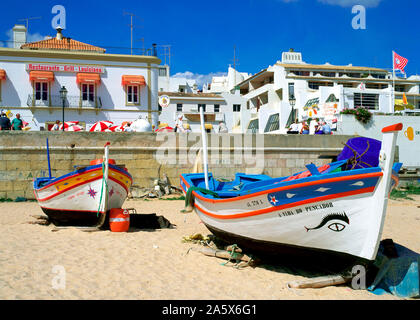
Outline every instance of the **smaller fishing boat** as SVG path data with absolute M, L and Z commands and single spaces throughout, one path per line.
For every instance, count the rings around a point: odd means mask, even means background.
M 92 226 L 101 227 L 104 223 L 107 213 L 114 208 L 121 208 L 126 199 L 132 183 L 132 178 L 124 166 L 117 165 L 113 159 L 109 159 L 109 141 L 104 147 L 104 155 L 103 159 L 92 160 L 88 166 L 79 166 L 72 172 L 57 178 L 51 176 L 51 171 L 48 141 L 47 139 L 48 164 L 49 168 L 49 177 L 42 177 L 34 179 L 34 193 L 39 205 L 52 223 L 56 225 Z
M 187 201 L 210 231 L 222 240 L 253 252 L 275 256 L 289 255 L 306 257 L 306 261 L 313 262 L 312 257 L 324 259 L 329 262 L 342 261 L 359 261 L 368 263 L 375 260 L 384 224 L 389 193 L 398 183 L 398 172 L 402 164 L 394 162 L 395 145 L 398 132 L 402 130 L 402 123 L 383 128 L 383 140 L 379 141 L 362 137 L 352 142 L 365 145 L 362 152 L 356 152 L 349 141 L 341 154 L 343 158 L 323 166 L 317 167 L 313 164 L 308 164 L 306 170 L 287 177 L 272 178 L 266 175 L 251 175 L 237 173 L 234 181 L 218 181 L 207 170 L 207 159 L 204 151 L 204 173 L 181 174 L 181 186 L 186 196 Z M 355 155 L 351 156 L 346 155 L 346 147 Z M 206 141 L 203 136 L 203 148 L 206 152 Z

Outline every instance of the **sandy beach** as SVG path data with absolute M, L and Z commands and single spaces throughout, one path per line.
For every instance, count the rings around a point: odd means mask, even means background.
M 249 300 L 306 299 L 369 300 L 398 299 L 391 295 L 377 296 L 365 290 L 354 290 L 347 286 L 328 287 L 321 289 L 288 289 L 287 282 L 305 279 L 287 271 L 279 265 L 249 267 L 239 270 L 229 265 L 222 265 L 226 261 L 188 250 L 196 244 L 182 242 L 183 237 L 198 233 L 210 234 L 194 213 L 184 214 L 179 212 L 184 206 L 184 201 L 152 200 L 127 200 L 124 208 L 136 208 L 138 213 L 155 213 L 163 216 L 177 226 L 173 229 L 145 230 L 131 230 L 126 233 L 115 233 L 110 231 L 86 232 L 76 229 L 66 229 L 53 232 L 54 227 L 27 223 L 36 220 L 32 215 L 43 215 L 36 202 L 5 202 L 0 204 L 0 299 L 178 299 L 245 299 Z M 388 238 L 416 252 L 420 252 L 419 230 L 420 226 L 420 196 L 412 196 L 416 200 L 390 200 L 382 239 Z

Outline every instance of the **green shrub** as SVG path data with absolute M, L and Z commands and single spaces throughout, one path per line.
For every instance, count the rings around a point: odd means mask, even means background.
M 371 119 L 372 118 L 372 114 L 367 108 L 361 107 L 357 107 L 354 109 L 350 109 L 346 108 L 342 111 L 339 113 L 344 114 L 353 114 L 358 121 L 364 123 L 364 124 L 368 123 Z

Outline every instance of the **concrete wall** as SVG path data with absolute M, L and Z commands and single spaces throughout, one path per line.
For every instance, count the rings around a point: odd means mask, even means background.
M 192 172 L 197 152 L 201 146 L 200 134 L 175 134 L 123 133 L 69 132 L 3 132 L 0 135 L 0 198 L 11 198 L 24 197 L 30 199 L 34 198 L 32 182 L 35 177 L 48 176 L 48 167 L 46 147 L 46 139 L 49 139 L 52 176 L 57 177 L 73 171 L 75 165 L 88 165 L 90 161 L 103 156 L 103 147 L 107 140 L 111 142 L 110 157 L 116 160 L 117 164 L 124 164 L 133 177 L 134 185 L 141 187 L 152 187 L 154 178 L 162 178 L 165 173 L 173 185 L 179 185 L 179 174 Z M 342 143 L 348 140 L 349 136 L 314 136 L 270 135 L 212 134 L 208 136 L 210 170 L 217 177 L 231 179 L 236 172 L 263 173 L 275 177 L 286 176 L 305 169 L 305 164 L 312 162 L 319 166 L 328 162 L 342 150 Z

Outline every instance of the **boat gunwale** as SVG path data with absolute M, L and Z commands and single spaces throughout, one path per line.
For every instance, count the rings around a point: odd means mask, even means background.
M 34 189 L 34 193 L 36 198 L 38 202 L 44 202 L 49 200 L 61 194 L 69 191 L 75 188 L 85 184 L 90 183 L 97 180 L 102 179 L 102 175 L 97 177 L 83 181 L 70 187 L 66 189 L 64 189 L 48 196 L 44 198 L 39 198 L 37 192 L 39 189 L 38 190 Z M 118 180 L 112 177 L 108 177 L 108 179 L 113 181 L 123 187 L 127 193 L 128 195 L 129 191 L 125 185 Z
M 271 213 L 273 212 L 300 206 L 312 203 L 319 202 L 341 198 L 351 196 L 367 193 L 371 193 L 375 190 L 375 186 L 366 188 L 327 195 L 322 196 L 289 203 L 282 205 L 269 207 L 252 211 L 237 213 L 226 215 L 221 215 L 210 212 L 205 209 L 201 207 L 196 203 L 194 203 L 194 207 L 203 213 L 203 214 L 213 218 L 225 220 L 237 219 L 251 217 L 259 215 Z
M 265 194 L 299 188 L 309 186 L 325 183 L 369 178 L 378 177 L 384 176 L 380 167 L 375 167 L 373 168 L 365 169 L 349 170 L 352 171 L 364 170 L 363 171 L 374 169 L 379 171 L 355 174 L 347 174 L 339 176 L 332 177 L 328 177 L 328 174 L 324 175 L 315 176 L 314 180 L 310 181 L 299 182 L 299 179 L 287 182 L 293 182 L 287 185 L 269 189 L 261 190 L 257 192 L 247 194 L 229 198 L 221 199 L 207 197 L 204 195 L 202 195 L 194 190 L 192 193 L 199 199 L 205 202 L 213 203 L 217 203 L 230 202 L 238 201 Z M 187 182 L 183 175 L 179 175 L 185 184 L 188 190 L 191 184 Z M 302 179 L 314 178 L 313 176 L 306 178 L 302 178 Z M 348 170 L 343 172 L 349 172 Z
M 81 170 L 76 170 L 59 177 L 55 178 L 51 180 L 46 184 L 39 188 L 36 188 L 34 185 L 34 190 L 39 191 L 41 191 L 50 187 L 69 178 L 87 173 L 98 170 L 100 168 L 102 168 L 102 164 L 97 165 L 89 166 Z M 109 163 L 109 168 L 117 171 L 122 174 L 126 176 L 133 182 L 132 176 L 127 172 L 124 171 L 117 166 L 110 164 Z

